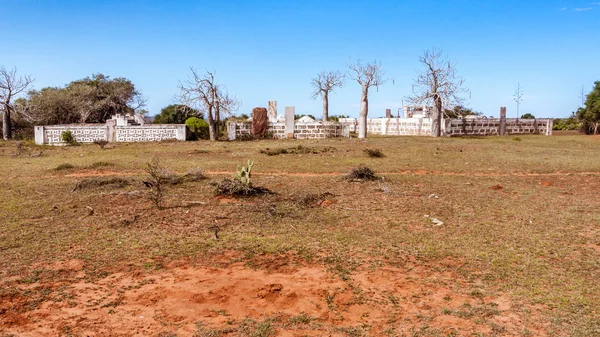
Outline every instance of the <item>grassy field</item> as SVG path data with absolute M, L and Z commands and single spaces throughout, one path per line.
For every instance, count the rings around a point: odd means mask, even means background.
M 557 137 L 531 136 L 475 138 L 374 137 L 367 140 L 333 139 L 316 141 L 168 142 L 149 144 L 118 144 L 103 150 L 94 145 L 50 148 L 28 145 L 19 152 L 15 142 L 0 142 L 0 332 L 4 327 L 7 335 L 85 335 L 235 336 L 322 336 L 600 336 L 600 149 L 600 138 L 572 135 Z M 211 273 L 224 273 L 218 279 L 229 284 L 215 284 L 210 294 L 221 292 L 244 301 L 244 293 L 235 294 L 247 285 L 251 292 L 257 279 L 275 279 L 257 292 L 256 306 L 270 309 L 243 311 L 234 302 L 205 295 L 206 315 L 186 312 L 180 321 L 155 308 L 161 303 L 172 310 L 176 303 L 154 302 L 153 324 L 138 327 L 123 317 L 141 316 L 132 292 L 148 290 L 148 295 L 175 286 L 196 278 L 210 278 Z M 201 169 L 209 179 L 167 186 L 163 208 L 157 209 L 147 198 L 148 190 L 141 182 L 146 178 L 145 166 L 154 158 L 176 175 Z M 245 198 L 215 196 L 213 184 L 233 175 L 237 166 L 254 159 L 252 184 L 270 189 L 274 194 Z M 346 181 L 342 176 L 362 163 L 383 178 L 373 181 Z M 280 299 L 290 288 L 310 298 L 316 309 Z M 119 331 L 98 330 L 94 324 L 112 324 L 122 324 Z M 380 149 L 383 158 L 368 158 L 364 149 Z M 90 296 L 94 286 L 106 289 L 104 296 Z M 95 318 L 72 321 L 74 313 Z M 96 185 L 121 177 L 118 184 Z M 271 156 L 261 152 L 278 152 L 289 152 Z

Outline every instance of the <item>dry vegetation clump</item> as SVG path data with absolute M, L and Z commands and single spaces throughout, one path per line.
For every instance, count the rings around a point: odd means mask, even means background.
M 228 178 L 225 178 L 219 182 L 215 184 L 216 189 L 215 190 L 215 195 L 234 196 L 252 196 L 269 194 L 273 194 L 273 192 L 266 188 L 260 187 L 255 187 L 249 184 L 243 184 L 240 180 Z
M 19 141 L 15 143 L 15 151 L 12 156 L 15 157 L 19 157 L 25 155 L 29 157 L 40 157 L 42 156 L 44 151 L 44 147 L 43 146 L 27 144 L 26 142 Z M 37 149 L 40 151 L 33 151 L 33 149 Z
M 299 204 L 305 207 L 311 208 L 319 206 L 323 201 L 329 199 L 327 198 L 335 197 L 335 194 L 329 192 L 326 192 L 322 193 L 310 193 L 306 195 L 300 199 Z
M 72 164 L 68 163 L 63 163 L 54 168 L 53 170 L 56 171 L 71 170 L 76 168 L 76 166 Z
M 200 168 L 196 168 L 191 170 L 187 172 L 178 179 L 176 179 L 177 183 L 192 182 L 196 182 L 208 179 Z
M 379 179 L 379 178 L 372 169 L 371 169 L 365 165 L 360 165 L 356 167 L 351 169 L 349 173 L 344 177 L 346 180 L 357 181 L 370 180 L 370 181 Z
M 278 148 L 274 149 L 266 148 L 260 150 L 260 153 L 265 154 L 269 156 L 273 156 L 283 154 L 317 154 L 331 152 L 335 151 L 335 147 L 325 147 L 321 148 L 311 147 L 307 147 L 302 145 L 298 145 L 298 146 L 286 148 Z
M 386 157 L 380 149 L 365 149 L 364 152 L 371 158 L 379 158 Z
M 108 186 L 112 188 L 122 188 L 128 186 L 132 184 L 131 180 L 119 177 L 96 177 L 92 178 L 86 178 L 76 183 L 74 189 L 73 187 L 72 192 L 85 189 L 97 188 L 101 187 Z
M 146 164 L 146 171 L 147 175 L 146 180 L 143 181 L 144 185 L 150 189 L 148 195 L 148 199 L 154 203 L 157 208 L 162 209 L 162 202 L 164 197 L 166 185 L 170 183 L 173 179 L 173 175 L 165 169 L 157 158 L 154 158 L 152 161 Z
M 105 146 L 108 145 L 109 142 L 105 140 L 99 139 L 98 140 L 94 140 L 94 142 L 93 143 L 99 146 L 102 150 L 105 149 Z
M 115 166 L 115 164 L 111 162 L 101 161 L 97 161 L 99 162 L 95 162 L 87 166 L 87 168 L 92 169 L 96 169 Z

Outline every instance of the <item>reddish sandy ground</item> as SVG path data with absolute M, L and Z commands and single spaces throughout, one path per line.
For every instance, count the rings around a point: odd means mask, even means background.
M 234 330 L 246 316 L 260 321 L 265 317 L 274 318 L 274 336 L 349 336 L 344 328 L 365 327 L 366 335 L 377 336 L 393 330 L 393 336 L 411 335 L 411 331 L 436 331 L 444 336 L 461 336 L 479 333 L 508 336 L 519 335 L 528 330 L 536 336 L 544 336 L 544 326 L 539 320 L 538 309 L 529 307 L 527 311 L 506 296 L 476 296 L 459 289 L 473 289 L 453 271 L 456 262 L 449 261 L 433 270 L 409 262 L 402 268 L 373 265 L 356 270 L 343 281 L 339 274 L 318 265 L 297 265 L 275 258 L 254 269 L 240 263 L 231 263 L 222 268 L 202 267 L 189 267 L 189 262 L 173 263 L 162 269 L 149 272 L 118 272 L 93 282 L 88 281 L 81 261 L 73 260 L 46 267 L 64 274 L 64 282 L 23 284 L 13 283 L 20 291 L 0 299 L 0 330 L 20 336 L 50 336 L 63 335 L 92 336 L 166 336 L 194 336 L 199 321 L 206 329 L 231 327 L 230 336 L 238 335 Z M 289 324 L 289 318 L 303 313 L 313 318 L 310 324 Z M 34 306 L 27 290 L 34 294 L 46 291 L 48 299 Z

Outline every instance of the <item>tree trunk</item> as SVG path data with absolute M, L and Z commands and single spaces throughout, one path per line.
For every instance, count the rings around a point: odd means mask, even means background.
M 367 136 L 367 127 L 368 105 L 368 89 L 367 87 L 363 87 L 361 101 L 361 105 L 358 123 L 359 125 L 359 129 L 358 138 L 366 138 Z
M 207 115 L 209 127 L 209 138 L 212 142 L 216 140 L 216 124 L 214 119 L 213 118 L 213 107 L 209 106 L 207 111 Z
M 600 123 L 594 123 L 594 135 L 597 135 L 598 134 L 599 126 L 600 128 Z
M 328 120 L 328 92 L 324 92 L 323 95 L 323 113 L 322 120 L 323 122 L 327 122 Z
M 6 106 L 5 105 L 5 110 L 3 114 L 3 138 L 4 140 L 8 140 L 12 138 L 12 133 L 10 113 L 10 108 Z
M 436 96 L 434 99 L 434 108 L 432 122 L 432 136 L 436 137 L 440 137 L 441 135 L 441 126 L 442 106 L 442 102 L 440 96 Z

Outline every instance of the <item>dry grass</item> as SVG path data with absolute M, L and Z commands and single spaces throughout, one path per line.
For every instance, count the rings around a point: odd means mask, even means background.
M 537 319 L 547 323 L 548 334 L 559 336 L 597 336 L 600 305 L 600 200 L 599 138 L 580 136 L 549 137 L 520 135 L 521 141 L 497 137 L 472 139 L 388 138 L 353 139 L 292 142 L 307 147 L 335 147 L 327 156 L 274 156 L 257 160 L 252 181 L 279 193 L 236 203 L 223 203 L 214 197 L 214 188 L 206 183 L 168 185 L 164 193 L 165 204 L 194 200 L 208 205 L 186 209 L 155 208 L 141 194 L 100 193 L 93 187 L 69 194 L 75 183 L 87 178 L 73 174 L 75 168 L 84 168 L 99 162 L 115 163 L 109 168 L 116 179 L 143 178 L 146 160 L 155 155 L 167 169 L 182 173 L 202 166 L 202 175 L 232 176 L 238 161 L 254 156 L 260 149 L 289 146 L 287 141 L 273 141 L 201 143 L 211 156 L 189 156 L 199 143 L 121 144 L 106 152 L 94 145 L 44 149 L 44 157 L 13 157 L 15 145 L 0 141 L 0 201 L 0 278 L 19 277 L 26 280 L 58 280 L 61 276 L 44 269 L 32 275 L 33 269 L 62 260 L 75 259 L 84 261 L 88 278 L 100 277 L 129 266 L 142 266 L 149 258 L 170 261 L 185 258 L 206 261 L 225 251 L 239 251 L 248 263 L 263 255 L 282 254 L 288 258 L 326 265 L 347 279 L 357 266 L 379 261 L 386 265 L 451 270 L 467 281 L 455 285 L 457 293 L 479 291 L 485 296 L 506 292 L 514 299 L 537 305 L 545 316 Z M 378 193 L 378 181 L 347 185 L 338 178 L 364 161 L 370 168 L 385 175 L 392 193 Z M 316 195 L 334 192 L 338 204 L 326 209 L 298 207 L 297 195 Z M 493 308 L 482 306 L 448 311 L 449 315 L 481 319 L 493 314 Z M 385 158 L 367 159 L 362 151 L 365 145 L 385 151 Z M 440 219 L 445 225 L 435 227 L 423 215 Z M 220 240 L 213 240 L 212 226 L 220 225 Z M 48 170 L 66 162 L 74 167 L 63 170 Z M 6 296 L 14 288 L 0 286 L 0 296 Z M 94 208 L 94 215 L 81 218 L 88 214 L 87 206 Z M 503 189 L 489 189 L 498 184 Z

